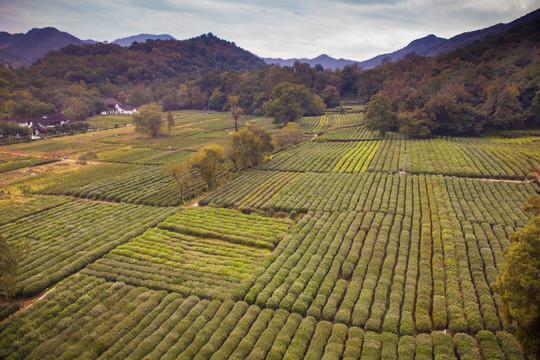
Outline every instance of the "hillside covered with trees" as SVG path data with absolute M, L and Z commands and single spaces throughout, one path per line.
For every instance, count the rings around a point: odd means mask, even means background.
M 269 112 L 262 106 L 270 100 L 274 88 L 281 83 L 302 85 L 323 100 L 327 108 L 337 108 L 345 97 L 368 105 L 368 127 L 373 130 L 398 131 L 410 137 L 429 137 L 435 135 L 477 135 L 488 129 L 518 129 L 538 126 L 540 110 L 540 51 L 538 47 L 540 20 L 536 18 L 497 35 L 491 36 L 455 51 L 435 57 L 424 57 L 412 54 L 397 62 L 385 61 L 379 67 L 364 71 L 354 65 L 332 70 L 297 62 L 291 66 L 265 66 L 261 59 L 231 43 L 209 34 L 183 41 L 148 41 L 144 44 L 136 43 L 127 48 L 111 44 L 97 44 L 74 46 L 51 52 L 28 68 L 15 69 L 3 68 L 0 73 L 0 117 L 35 116 L 54 111 L 62 112 L 76 121 L 104 110 L 103 97 L 114 97 L 122 102 L 137 106 L 156 101 L 167 111 L 190 108 L 220 110 L 228 110 L 230 96 L 238 97 L 237 103 L 245 115 L 262 115 Z M 369 104 L 372 98 L 387 106 L 387 118 L 373 110 L 376 104 Z M 302 115 L 316 115 L 313 106 L 305 106 Z

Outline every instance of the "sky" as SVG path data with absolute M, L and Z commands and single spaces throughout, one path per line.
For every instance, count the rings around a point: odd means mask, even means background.
M 31 29 L 51 26 L 80 38 L 107 41 L 142 33 L 155 34 L 169 34 L 180 40 L 194 37 L 210 32 L 222 39 L 234 42 L 239 46 L 261 57 L 302 58 L 312 58 L 324 53 L 333 57 L 360 61 L 402 48 L 412 41 L 430 34 L 448 38 L 463 32 L 476 30 L 500 23 L 510 22 L 540 7 L 540 0 L 301 0 L 52 0 L 0 0 L 0 30 L 12 33 L 24 33 Z

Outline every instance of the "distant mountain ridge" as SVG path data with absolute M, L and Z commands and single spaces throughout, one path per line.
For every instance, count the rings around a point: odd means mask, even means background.
M 307 63 L 313 67 L 317 64 L 322 65 L 325 69 L 329 67 L 333 69 L 342 68 L 347 65 L 351 65 L 356 64 L 363 69 L 369 69 L 380 65 L 384 58 L 394 61 L 400 60 L 410 53 L 431 57 L 443 53 L 449 52 L 465 46 L 475 41 L 479 41 L 483 39 L 487 36 L 498 34 L 518 25 L 525 23 L 535 18 L 540 16 L 540 8 L 509 23 L 503 24 L 498 24 L 482 29 L 459 34 L 449 39 L 440 38 L 432 34 L 422 38 L 414 40 L 405 47 L 392 53 L 382 54 L 367 60 L 362 61 L 339 59 L 335 59 L 327 55 L 321 55 L 313 59 L 299 58 L 286 59 L 274 58 L 263 58 L 267 64 L 279 64 L 282 66 L 291 66 L 296 61 Z M 320 62 L 322 57 L 324 63 Z
M 148 40 L 178 40 L 171 35 L 165 34 L 156 35 L 150 34 L 141 34 L 118 39 L 115 40 L 111 43 L 126 47 L 130 46 L 132 43 L 136 42 L 140 43 L 144 43 Z
M 14 34 L 10 34 L 6 32 L 0 32 L 0 48 L 2 63 L 14 66 L 28 66 L 38 59 L 45 55 L 48 51 L 60 49 L 69 45 L 81 45 L 85 42 L 68 33 L 60 31 L 52 27 L 47 27 L 42 29 L 35 28 L 30 30 L 25 34 L 20 33 Z
M 268 64 L 278 64 L 282 66 L 291 66 L 297 61 L 304 63 L 308 63 L 312 68 L 316 65 L 321 65 L 325 69 L 329 68 L 333 69 L 342 68 L 345 66 L 354 64 L 359 62 L 358 61 L 345 59 L 342 58 L 338 59 L 333 58 L 325 54 L 322 54 L 313 59 L 303 58 L 298 59 L 296 58 L 287 59 L 275 58 L 264 58 L 263 60 Z
M 307 63 L 312 67 L 318 64 L 322 65 L 325 69 L 329 68 L 334 69 L 342 69 L 344 66 L 356 64 L 363 69 L 368 69 L 380 65 L 382 61 L 386 58 L 392 61 L 396 61 L 404 57 L 408 54 L 413 52 L 420 54 L 447 40 L 431 34 L 423 38 L 419 39 L 413 41 L 405 47 L 392 53 L 382 54 L 365 61 L 361 61 L 342 59 L 335 59 L 325 54 L 319 56 L 313 59 L 309 59 L 303 58 L 299 59 L 293 58 L 284 60 L 279 58 L 266 58 L 264 59 L 267 64 L 278 64 L 282 66 L 291 66 L 297 61 L 304 63 Z

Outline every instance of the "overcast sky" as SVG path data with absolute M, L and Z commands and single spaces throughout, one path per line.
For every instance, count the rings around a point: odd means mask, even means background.
M 167 33 L 178 39 L 186 39 L 210 32 L 223 39 L 234 42 L 239 46 L 261 57 L 312 58 L 324 53 L 336 58 L 365 60 L 377 55 L 398 50 L 413 40 L 431 34 L 447 38 L 463 32 L 479 29 L 499 23 L 507 23 L 540 7 L 540 0 L 314 0 L 89 0 L 0 0 L 0 30 L 15 33 L 25 32 L 34 27 L 40 28 L 50 26 L 69 33 L 81 39 L 112 40 L 142 33 L 158 34 Z

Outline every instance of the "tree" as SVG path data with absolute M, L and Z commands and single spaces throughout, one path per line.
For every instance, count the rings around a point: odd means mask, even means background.
M 202 108 L 206 105 L 207 99 L 207 98 L 206 94 L 202 92 L 199 86 L 195 86 L 193 87 L 192 87 L 190 92 L 191 100 L 191 104 L 192 108 L 197 109 L 204 109 Z
M 524 210 L 531 212 L 533 216 L 529 223 L 517 233 L 510 237 L 511 245 L 504 250 L 504 265 L 500 268 L 494 288 L 501 298 L 502 305 L 500 309 L 505 319 L 511 323 L 512 319 L 517 321 L 517 329 L 515 334 L 523 349 L 531 358 L 540 358 L 540 196 L 536 195 L 529 199 Z
M 238 132 L 238 120 L 242 114 L 243 110 L 239 105 L 239 97 L 237 96 L 228 96 L 228 101 L 230 109 L 231 116 L 232 116 L 234 120 L 235 132 Z
M 208 107 L 210 110 L 223 111 L 224 108 L 227 102 L 227 97 L 225 93 L 221 91 L 215 91 L 210 97 L 208 101 Z
M 163 171 L 168 175 L 174 178 L 181 198 L 181 202 L 187 199 L 191 196 L 191 180 L 192 176 L 190 167 L 189 163 L 184 162 L 182 163 L 169 163 L 163 167 Z
M 379 93 L 372 96 L 366 106 L 366 128 L 373 131 L 378 131 L 383 137 L 387 131 L 393 130 L 396 126 L 396 114 L 392 110 L 390 99 L 385 94 Z
M 322 92 L 323 98 L 328 108 L 333 108 L 337 107 L 340 103 L 340 94 L 339 90 L 335 86 L 329 85 L 327 85 Z
M 162 123 L 161 113 L 162 109 L 156 102 L 146 105 L 144 105 L 139 108 L 139 113 L 132 114 L 132 120 L 136 127 L 135 129 L 137 132 L 149 134 L 153 137 L 155 137 L 159 135 L 161 131 Z
M 288 125 L 274 132 L 273 139 L 277 146 L 282 150 L 287 147 L 301 143 L 304 134 L 304 130 L 301 126 L 296 123 L 288 123 Z
M 18 245 L 12 242 L 9 242 L 0 234 L 0 297 L 10 297 L 15 296 L 17 284 L 17 274 L 19 266 L 19 259 L 25 249 L 25 245 Z
M 28 127 L 24 126 L 20 126 L 17 122 L 13 121 L 0 121 L 0 136 L 4 138 L 10 137 L 14 137 L 27 138 L 32 134 L 32 130 Z
M 171 132 L 172 126 L 173 128 L 175 124 L 173 115 L 172 115 L 171 111 L 168 111 L 167 120 L 168 135 L 171 136 Z
M 217 184 L 217 179 L 218 173 L 222 170 L 223 164 L 226 160 L 223 147 L 215 144 L 211 144 L 204 147 L 196 153 L 191 156 L 189 163 L 190 163 L 190 167 L 198 173 L 206 184 L 209 191 L 215 188 Z
M 399 132 L 405 135 L 409 138 L 427 138 L 431 135 L 435 125 L 423 111 L 418 108 L 410 112 L 404 112 L 399 114 L 398 118 L 399 128 Z
M 269 132 L 265 130 L 262 126 L 254 124 L 248 124 L 245 129 L 232 134 L 231 141 L 226 148 L 225 152 L 228 158 L 232 161 L 236 171 L 249 167 L 254 167 L 260 164 L 264 155 L 273 151 L 273 147 L 272 138 Z
M 296 120 L 308 112 L 313 115 L 318 114 L 325 111 L 324 101 L 319 97 L 315 98 L 308 88 L 304 85 L 298 84 L 294 84 L 287 82 L 282 82 L 273 89 L 269 99 L 263 106 L 265 115 L 274 117 L 274 122 L 281 126 L 285 126 L 290 122 Z

